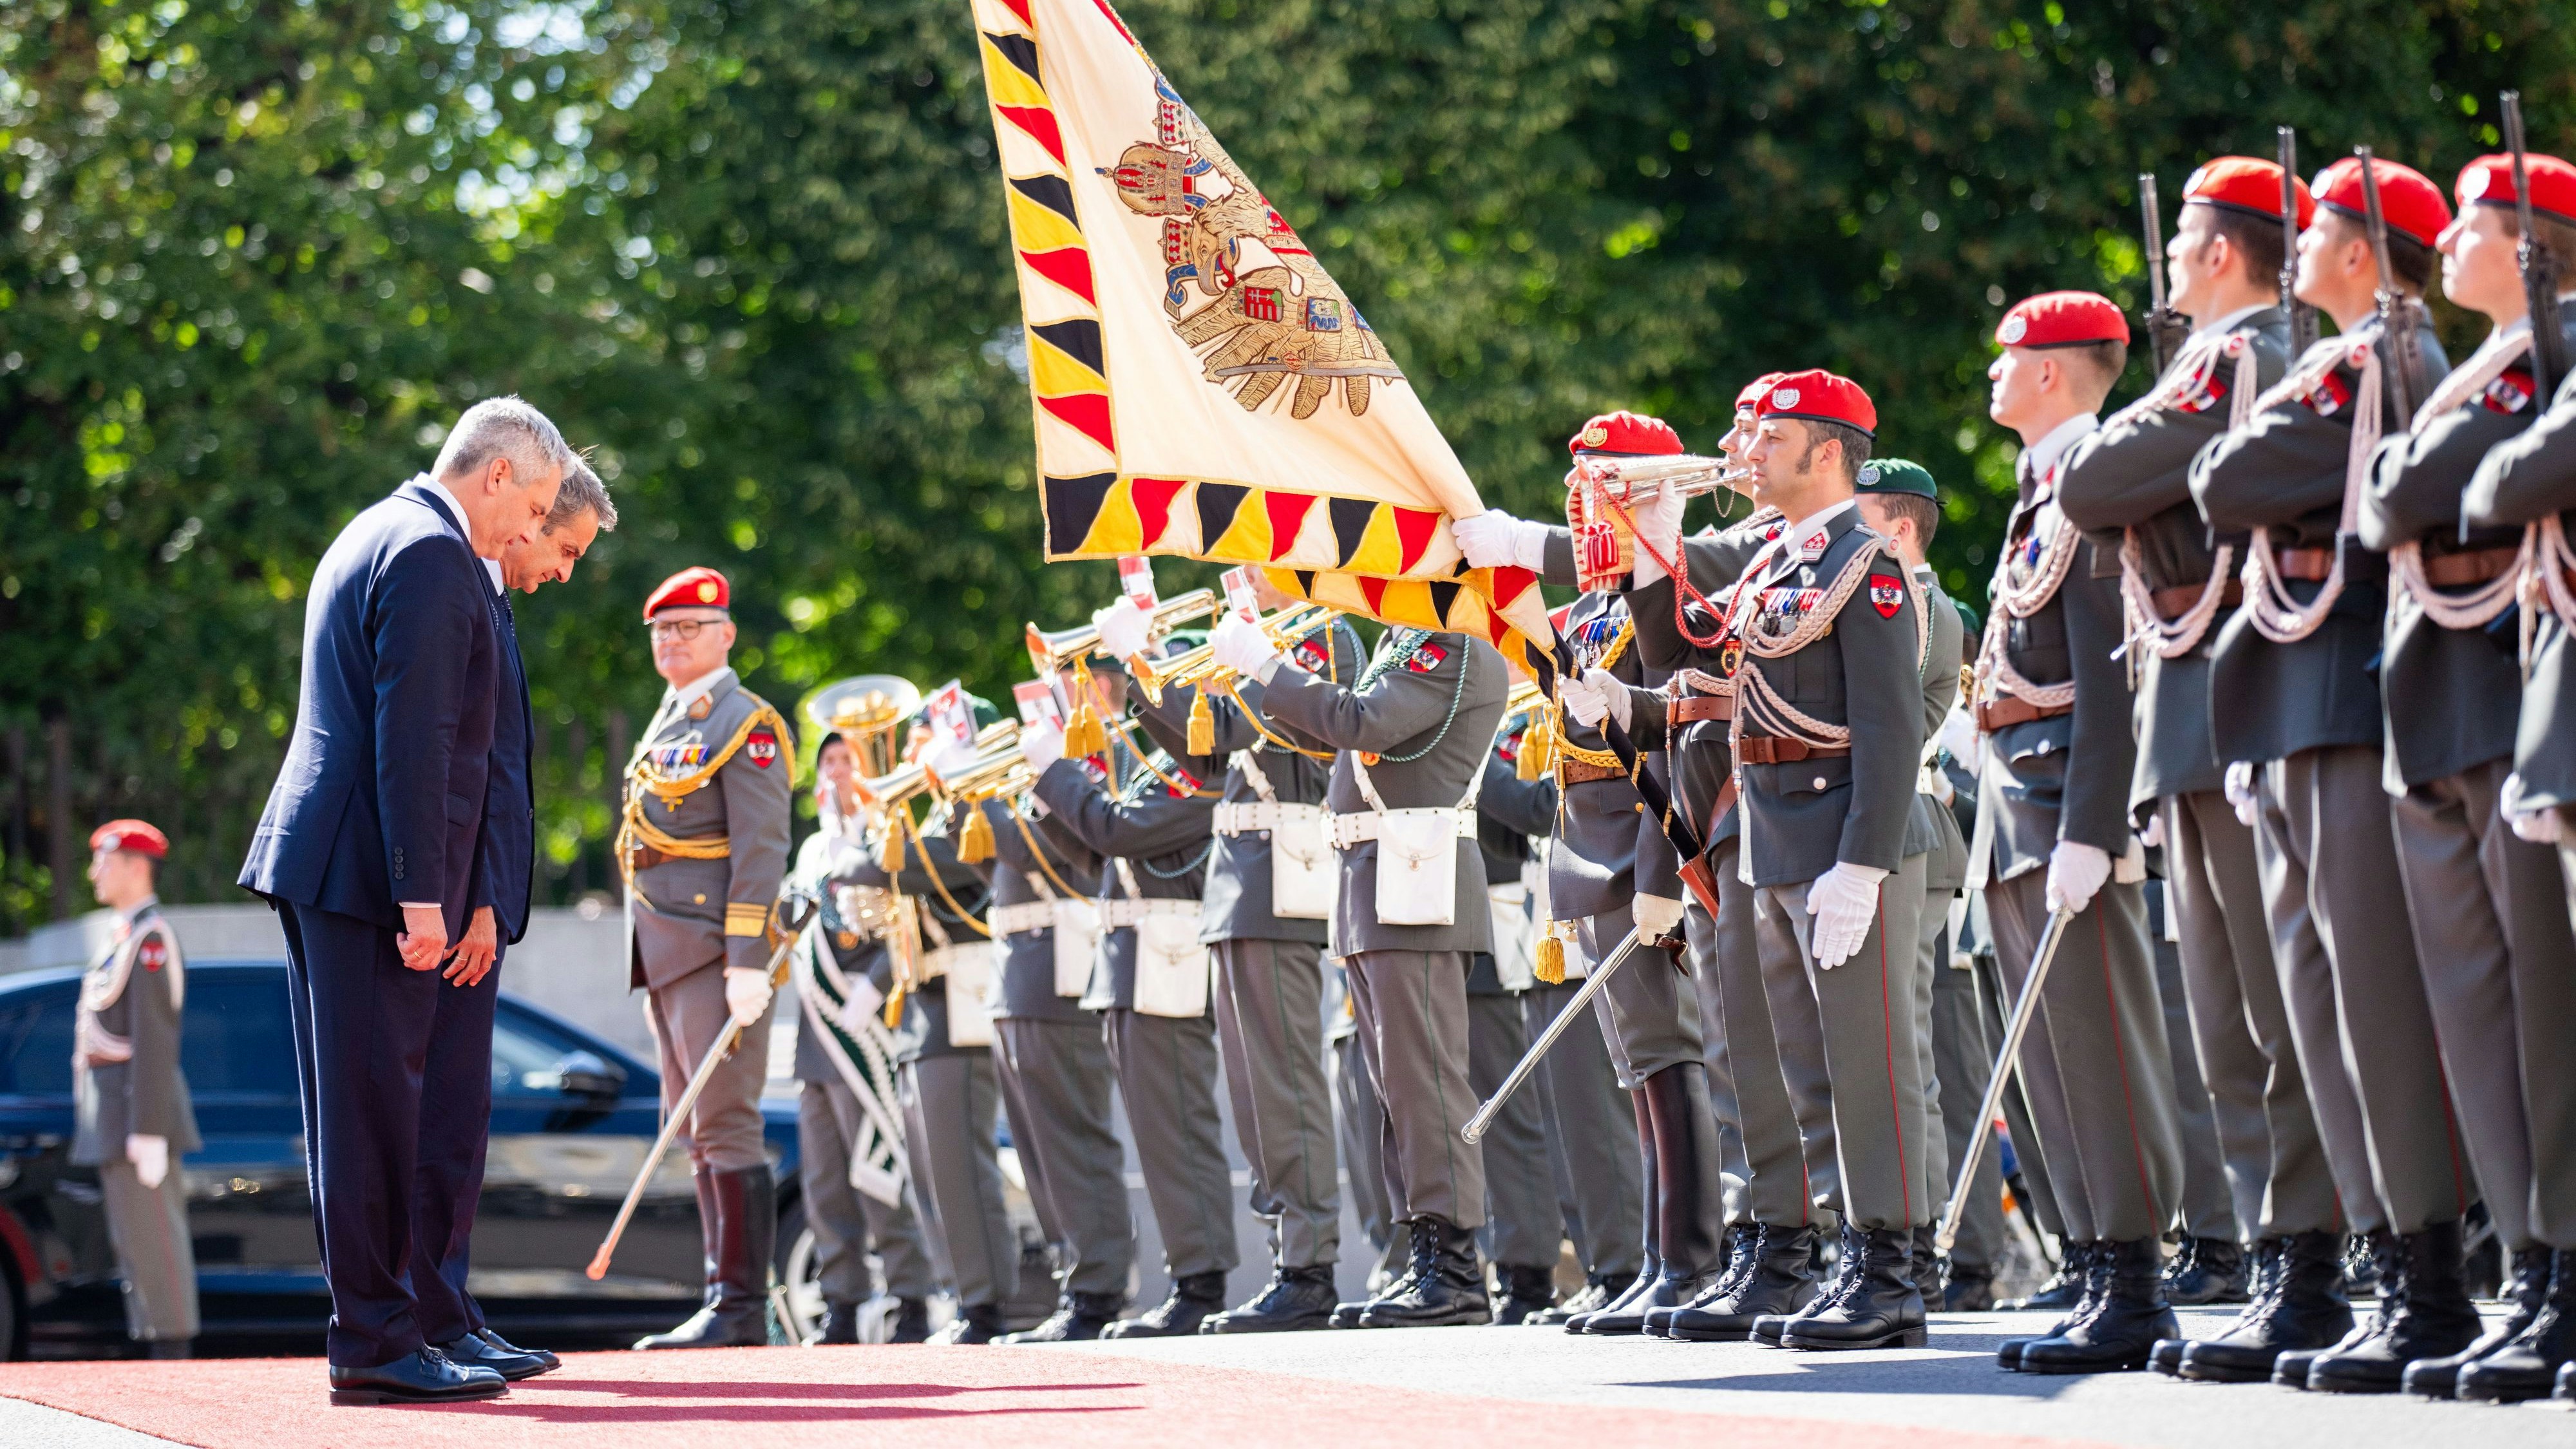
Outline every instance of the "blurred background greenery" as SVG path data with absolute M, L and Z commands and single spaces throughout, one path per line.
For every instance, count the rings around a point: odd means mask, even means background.
M 521 392 L 598 453 L 627 520 L 571 582 L 519 602 L 538 706 L 544 900 L 607 888 L 616 752 L 656 699 L 636 607 L 652 581 L 695 562 L 732 576 L 748 683 L 785 707 L 833 676 L 881 669 L 1007 698 L 1024 621 L 1069 624 L 1115 590 L 1107 565 L 1042 567 L 1014 290 L 974 37 L 964 0 L 611 0 L 553 5 L 393 0 L 0 0 L 0 935 L 87 904 L 76 878 L 93 822 L 137 812 L 174 836 L 170 897 L 225 900 L 292 719 L 305 582 L 345 519 L 430 460 L 446 422 L 477 396 Z M 2537 147 L 2576 145 L 2576 18 L 2566 0 L 2245 0 L 2232 4 L 1970 0 L 1126 0 L 1123 17 L 1372 319 L 1492 503 L 1540 516 L 1557 507 L 1564 436 L 1599 409 L 1655 411 L 1708 448 L 1742 382 L 1770 367 L 1828 366 L 1860 378 L 1880 405 L 1882 451 L 1924 460 L 1945 489 L 1937 559 L 1952 590 L 1980 606 L 2015 446 L 1983 417 L 1990 329 L 2012 298 L 2081 286 L 2144 304 L 2134 177 L 2152 168 L 2171 199 L 2195 163 L 2232 150 L 2271 156 L 2275 124 L 2297 124 L 2307 171 L 2365 141 L 2441 180 L 2496 141 L 2495 92 L 2522 85 Z M 2442 313 L 2456 356 L 2476 335 Z M 1165 564 L 1167 589 L 1205 572 Z

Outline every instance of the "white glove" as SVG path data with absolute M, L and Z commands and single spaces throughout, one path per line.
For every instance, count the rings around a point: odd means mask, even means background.
M 2558 808 L 2546 806 L 2535 807 L 2524 804 L 2526 784 L 2518 772 L 2509 774 L 2502 789 L 2499 804 L 2514 834 L 2526 842 L 2549 845 L 2561 844 L 2565 834 L 2564 823 Z
M 1596 668 L 1587 670 L 1583 682 L 1590 688 L 1598 691 L 1607 704 L 1608 713 L 1615 719 L 1623 732 L 1632 728 L 1633 704 L 1627 686 L 1606 670 Z
M 135 1167 L 137 1180 L 146 1189 L 155 1189 L 166 1179 L 170 1163 L 168 1138 L 164 1136 L 132 1134 L 127 1136 L 124 1147 L 127 1160 Z
M 2111 874 L 2112 858 L 2102 848 L 2069 840 L 2060 840 L 2052 850 L 2045 886 L 2045 904 L 2052 913 L 2061 910 L 2080 913 L 2087 908 Z
M 1017 737 L 1017 745 L 1024 761 L 1033 774 L 1042 775 L 1053 764 L 1066 758 L 1065 735 L 1061 729 L 1041 719 L 1023 726 Z
M 2149 849 L 2159 849 L 2164 843 L 2164 830 L 2161 813 L 2150 816 L 2144 829 L 2138 832 L 2138 839 L 2142 847 Z
M 1452 533 L 1468 565 L 1475 568 L 1516 566 L 1536 571 L 1543 567 L 1545 546 L 1551 529 L 1546 524 L 1523 520 L 1502 511 L 1489 509 L 1484 513 L 1452 522 Z
M 1218 664 L 1241 676 L 1267 683 L 1266 670 L 1285 661 L 1268 632 L 1258 623 L 1247 621 L 1228 610 L 1218 621 L 1210 637 L 1211 658 Z
M 877 1015 L 884 1003 L 884 994 L 864 975 L 849 978 L 847 996 L 836 1014 L 838 1024 L 843 1031 L 853 1036 L 859 1035 L 861 1024 Z
M 2228 765 L 2224 773 L 2224 793 L 2240 823 L 2249 828 L 2256 828 L 2259 812 L 2254 782 L 2254 763 L 2240 761 Z
M 1100 652 L 1118 659 L 1127 659 L 1145 652 L 1149 644 L 1150 621 L 1145 612 L 1131 599 L 1122 595 L 1110 604 L 1094 611 L 1091 617 L 1098 634 Z
M 748 1027 L 756 1024 L 768 1013 L 773 995 L 767 972 L 758 968 L 728 967 L 724 969 L 724 989 L 729 1012 L 736 1023 Z
M 1939 745 L 1974 778 L 1981 776 L 1983 752 L 1978 743 L 1978 730 L 1969 712 L 1964 707 L 1954 707 L 1943 720 L 1938 732 Z
M 1682 900 L 1640 893 L 1632 899 L 1632 919 L 1640 943 L 1650 942 L 1670 933 L 1681 920 L 1684 913 L 1684 904 Z
M 1580 724 L 1587 728 L 1597 727 L 1610 710 L 1609 697 L 1587 676 L 1561 675 L 1559 682 L 1559 700 L 1567 712 Z
M 1632 509 L 1637 545 L 1632 574 L 1633 587 L 1642 588 L 1669 575 L 1655 560 L 1655 555 L 1677 562 L 1680 545 L 1680 528 L 1687 499 L 1670 486 L 1661 488 L 1648 502 Z
M 1806 909 L 1817 917 L 1810 936 L 1819 968 L 1831 970 L 1858 952 L 1877 916 L 1879 886 L 1887 870 L 1840 862 L 1809 886 Z

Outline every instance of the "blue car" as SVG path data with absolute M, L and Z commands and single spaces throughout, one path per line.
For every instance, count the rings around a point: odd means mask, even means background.
M 569 1022 L 503 992 L 499 1000 L 492 1061 L 492 1132 L 470 1286 L 496 1330 L 519 1342 L 556 1348 L 619 1346 L 680 1321 L 701 1301 L 704 1273 L 697 1214 L 684 1151 L 674 1148 L 660 1167 L 603 1282 L 583 1273 L 658 1132 L 658 1072 Z M 310 1213 L 284 963 L 271 961 L 190 962 L 181 1056 L 206 1146 L 183 1162 L 203 1315 L 200 1352 L 319 1353 L 329 1309 Z M 112 1355 L 127 1352 L 123 1308 L 95 1170 L 67 1162 L 73 1128 L 71 1056 L 79 972 L 63 970 L 0 978 L 0 1353 L 12 1358 Z M 767 1143 L 780 1180 L 780 1271 L 806 1235 L 796 1188 L 797 1129 L 792 1103 L 764 1103 Z

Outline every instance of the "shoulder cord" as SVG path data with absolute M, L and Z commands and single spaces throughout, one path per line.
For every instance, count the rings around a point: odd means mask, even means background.
M 2029 619 L 2054 600 L 2070 572 L 2081 533 L 2061 515 L 2059 527 L 2027 582 L 2014 583 L 2011 544 L 1998 562 L 1990 590 L 1991 607 L 1974 669 L 1979 699 L 1989 703 L 2006 694 L 2047 710 L 2071 706 L 2076 689 L 2072 679 L 2048 686 L 2031 682 L 2010 663 L 2008 647 L 2009 619 Z M 2032 504 L 2033 529 L 2047 500 Z M 2053 466 L 2044 484 L 2052 486 L 2058 471 Z
M 2523 599 L 2528 602 L 2521 619 L 2521 659 L 2526 672 L 2530 665 L 2539 605 L 2545 603 L 2569 632 L 2576 633 L 2576 584 L 2570 583 L 2576 572 L 2576 550 L 2567 537 L 2562 515 L 2552 514 L 2527 527 L 2523 562 L 2519 571 Z
M 1086 893 L 1076 891 L 1057 872 L 1049 860 L 1047 853 L 1035 837 L 1025 820 L 1008 802 L 1004 802 L 1004 811 L 1017 829 L 1032 856 L 1046 877 L 1063 896 L 1079 899 Z
M 1687 577 L 1687 550 L 1677 539 L 1675 551 L 1682 563 L 1666 559 L 1636 526 L 1633 516 L 1622 502 L 1604 493 L 1603 500 L 1629 529 L 1635 545 L 1659 566 L 1675 584 L 1673 611 L 1675 630 L 1685 641 L 1702 650 L 1718 648 L 1726 638 L 1725 611 L 1698 590 Z M 1695 633 L 1688 626 L 1685 615 L 1686 604 L 1696 602 L 1720 621 L 1716 629 L 1705 637 Z M 1749 577 L 1763 562 L 1771 546 L 1767 543 L 1748 566 L 1743 577 Z
M 1224 694 L 1242 710 L 1246 721 L 1267 745 L 1279 751 L 1297 754 L 1316 761 L 1330 763 L 1336 752 L 1307 749 L 1275 733 L 1265 724 L 1261 715 L 1241 696 L 1239 679 L 1228 678 L 1222 687 Z
M 2371 459 L 2382 435 L 2384 365 L 2377 347 L 2360 338 L 2346 355 L 2360 368 L 2360 382 L 2354 408 L 2343 496 L 2329 574 L 2310 603 L 2300 605 L 2279 573 L 2268 526 L 2253 528 L 2241 576 L 2248 618 L 2260 635 L 2276 643 L 2289 644 L 2305 639 L 2319 629 L 2345 589 L 2348 543 L 2358 531 L 2362 499 Z M 2514 583 L 2507 577 L 2496 591 L 2501 600 L 2496 611 L 2509 604 Z M 2420 549 L 2409 543 L 2405 549 L 2420 579 Z M 2403 587 L 2405 573 L 2392 556 L 2392 566 Z
M 1796 708 L 1773 687 L 1758 666 L 1739 671 L 1739 707 L 1730 723 L 1730 752 L 1738 755 L 1747 713 L 1760 711 L 1765 727 L 1812 745 L 1847 745 L 1853 735 L 1849 726 L 1822 722 Z M 1793 629 L 1783 635 L 1765 636 L 1756 626 L 1740 635 L 1749 653 L 1765 659 L 1787 658 L 1822 637 L 1866 576 L 1870 564 L 1886 550 L 1883 539 L 1864 529 L 1868 540 L 1849 562 L 1816 608 L 1807 612 Z M 1917 609 L 1918 632 L 1928 627 Z
M 2121 590 L 2130 629 L 2127 644 L 2145 643 L 2161 659 L 2177 659 L 2198 648 L 2223 603 L 2225 588 L 2236 560 L 2234 544 L 2220 544 L 2199 598 L 2181 617 L 2167 623 L 2158 612 L 2143 571 L 2143 553 L 2135 526 L 2125 530 L 2121 552 Z M 2115 415 L 2115 421 L 2136 416 L 2175 399 L 2213 373 L 2221 354 L 2232 350 L 2238 361 L 2229 417 L 2232 429 L 2250 421 L 2255 401 L 2256 353 L 2241 334 L 2233 334 L 2204 349 L 2205 354 L 2188 370 L 2178 363 L 2166 383 Z
M 683 775 L 665 776 L 650 763 L 650 741 L 636 752 L 628 771 L 636 788 L 628 789 L 614 846 L 622 879 L 630 895 L 651 904 L 635 887 L 632 849 L 639 845 L 667 856 L 696 860 L 725 859 L 730 853 L 729 835 L 678 838 L 652 824 L 645 814 L 643 800 L 649 794 L 671 806 L 705 786 L 744 744 L 752 730 L 765 721 L 773 726 L 781 739 L 782 751 L 792 761 L 795 748 L 792 733 L 774 708 L 763 702 L 748 715 L 725 745 L 704 764 Z
M 2534 527 L 2526 526 L 2515 566 L 2487 583 L 2460 594 L 2442 594 L 2425 576 L 2420 540 L 2412 540 L 2389 550 L 2391 577 L 2399 592 L 2411 597 L 2436 624 L 2451 630 L 2481 629 L 2513 605 L 2542 543 Z M 2531 349 L 2531 338 L 2528 332 L 2471 369 L 2449 376 L 2417 413 L 2411 431 L 2419 431 L 2434 418 L 2466 404 Z
M 1148 875 L 1161 880 L 1175 880 L 1204 868 L 1212 856 L 1216 838 L 1212 835 L 1195 860 L 1167 872 L 1156 868 L 1148 861 L 1139 860 L 1137 864 L 1141 865 Z
M 1422 759 L 1440 744 L 1454 723 L 1463 701 L 1464 688 L 1469 670 L 1469 661 L 1461 657 L 1451 700 L 1440 727 L 1419 750 L 1404 755 L 1376 752 L 1381 763 L 1407 764 Z M 1435 631 L 1408 627 L 1401 632 L 1417 636 L 1407 643 L 1399 636 L 1394 647 L 1382 646 L 1379 658 L 1373 661 L 1354 687 L 1354 692 L 1363 691 L 1398 665 L 1400 656 L 1408 655 Z
M 1218 793 L 1203 786 L 1186 786 L 1155 764 L 1150 751 L 1143 747 L 1135 732 L 1136 727 L 1132 718 L 1122 717 L 1115 726 L 1122 740 L 1127 743 L 1139 762 L 1176 795 L 1186 798 L 1198 798 Z M 1131 775 L 1129 786 L 1121 786 L 1120 799 L 1125 800 L 1125 790 L 1131 787 L 1136 777 Z
M 925 873 L 931 881 L 936 893 L 956 917 L 985 937 L 990 938 L 994 933 L 983 920 L 963 906 L 950 891 L 922 841 L 917 825 L 913 822 L 908 811 L 897 811 L 899 827 L 909 839 L 914 849 L 920 852 Z M 928 924 L 936 925 L 935 920 Z

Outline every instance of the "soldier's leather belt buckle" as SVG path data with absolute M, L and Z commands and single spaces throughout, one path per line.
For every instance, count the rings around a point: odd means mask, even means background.
M 2072 705 L 2042 706 L 2015 696 L 2007 695 L 1992 702 L 1976 706 L 1976 717 L 1980 729 L 1988 733 L 2035 720 L 2055 717 L 2071 713 Z
M 2152 591 L 2151 599 L 2161 621 L 2170 622 L 2180 618 L 2198 604 L 2206 587 L 2206 581 Z M 2220 602 L 2222 608 L 2233 608 L 2242 603 L 2243 594 L 2241 581 L 2230 577 L 2222 590 Z M 2305 574 L 2291 574 L 2290 577 L 2307 578 Z M 2288 555 L 2279 555 L 2275 557 L 2285 559 Z
M 2328 547 L 2303 547 L 2276 551 L 2275 559 L 2278 572 L 2285 579 L 2312 582 L 2323 582 L 2331 576 L 2335 558 L 2335 550 Z
M 1698 695 L 1676 698 L 1669 701 L 1666 709 L 1668 729 L 1676 729 L 1688 723 L 1732 720 L 1734 713 L 1734 698 L 1726 695 Z
M 1851 753 L 1850 747 L 1841 745 L 1811 745 L 1804 741 L 1782 737 L 1748 737 L 1738 742 L 1736 756 L 1739 763 L 1761 765 L 1795 763 L 1808 759 L 1847 756 Z
M 2425 556 L 2422 560 L 2426 582 L 2441 588 L 2467 587 L 2489 582 L 2511 571 L 2519 561 L 2520 550 L 2512 548 L 2496 548 Z
M 1603 766 L 1568 758 L 1559 761 L 1561 784 L 1569 786 L 1606 780 L 1623 780 L 1627 778 L 1623 770 L 1615 766 Z

